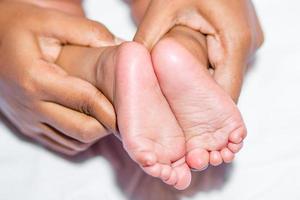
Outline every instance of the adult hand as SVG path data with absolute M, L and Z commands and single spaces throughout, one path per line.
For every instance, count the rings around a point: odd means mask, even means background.
M 176 25 L 184 25 L 194 29 L 198 30 L 207 36 L 208 53 L 211 66 L 214 70 L 214 78 L 232 97 L 236 102 L 239 96 L 244 72 L 251 57 L 263 42 L 263 34 L 253 6 L 250 0 L 133 0 L 133 10 L 135 10 L 137 19 L 140 23 L 136 34 L 134 40 L 143 44 L 151 50 L 161 37 L 167 33 L 172 28 Z
M 109 101 L 93 86 L 89 83 L 80 79 L 70 76 L 58 66 L 51 62 L 51 56 L 58 56 L 59 49 L 50 47 L 56 51 L 43 53 L 39 44 L 40 38 L 54 38 L 56 47 L 67 43 L 94 47 L 101 46 L 109 41 L 114 44 L 114 36 L 102 34 L 103 26 L 95 22 L 79 17 L 70 16 L 61 12 L 24 3 L 14 3 L 6 1 L 0 3 L 0 109 L 22 133 L 37 140 L 51 148 L 62 153 L 72 155 L 84 150 L 100 138 L 111 133 L 107 128 L 113 127 L 115 118 L 113 108 Z

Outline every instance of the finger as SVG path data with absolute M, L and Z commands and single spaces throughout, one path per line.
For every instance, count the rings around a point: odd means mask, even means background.
M 112 131 L 116 131 L 116 118 L 113 107 L 111 104 L 102 93 L 89 83 L 78 78 L 68 76 L 65 71 L 58 66 L 57 65 L 48 63 L 43 60 L 38 47 L 36 40 L 32 34 L 26 31 L 22 33 L 25 39 L 20 39 L 12 34 L 8 37 L 11 37 L 13 44 L 9 44 L 3 43 L 3 45 L 7 45 L 7 49 L 11 52 L 15 59 L 12 60 L 16 62 L 11 65 L 21 66 L 19 67 L 25 69 L 23 77 L 29 80 L 31 86 L 28 86 L 34 88 L 34 94 L 47 101 L 52 101 L 77 111 L 83 112 L 94 117 L 108 129 Z M 20 46 L 18 53 L 10 46 Z
M 71 109 L 84 113 L 93 117 L 99 121 L 105 127 L 112 132 L 116 132 L 116 118 L 113 106 L 107 98 L 95 87 L 88 82 L 78 78 L 66 75 L 61 72 L 61 68 L 55 65 L 50 68 L 48 63 L 44 63 L 45 67 L 48 70 L 42 69 L 42 73 L 47 73 L 47 78 L 41 77 L 38 84 L 42 89 L 43 94 L 42 95 L 43 100 L 52 102 L 57 103 Z
M 71 138 L 60 132 L 54 128 L 53 128 L 49 125 L 43 123 L 40 129 L 41 129 L 42 134 L 46 136 L 57 143 L 72 150 L 80 152 L 84 151 L 90 147 L 92 145 L 90 144 L 85 144 L 77 141 Z
M 45 62 L 42 58 L 36 39 L 32 34 L 26 31 L 22 32 L 23 37 L 15 37 L 14 32 L 9 36 L 12 43 L 8 44 L 2 43 L 15 59 L 11 59 L 17 63 L 12 63 L 12 65 L 20 66 L 20 68 L 26 69 L 23 76 L 30 79 L 31 84 L 35 86 L 45 100 L 56 102 L 67 107 L 93 116 L 107 128 L 112 131 L 116 131 L 116 119 L 113 107 L 111 104 L 102 93 L 89 83 L 81 79 L 69 76 L 59 66 Z M 14 48 L 16 46 L 20 47 L 17 53 Z
M 38 44 L 39 42 L 40 49 L 45 60 L 46 61 L 51 63 L 55 63 L 60 54 L 61 51 L 63 46 L 61 45 L 60 41 L 54 38 L 44 37 L 39 37 L 38 40 Z
M 246 64 L 242 62 L 237 62 L 234 60 L 239 58 L 233 57 L 227 57 L 226 60 L 227 60 L 223 66 L 223 64 L 215 66 L 214 77 L 214 78 L 221 87 L 230 95 L 233 100 L 237 103 L 239 98 L 243 81 L 244 73 L 245 66 Z
M 168 1 L 152 1 L 148 7 L 147 11 L 142 20 L 134 37 L 134 41 L 138 42 L 142 44 L 150 50 L 151 50 L 156 43 L 175 25 L 175 17 L 177 9 L 177 7 L 171 6 L 170 6 Z M 168 7 L 168 9 L 162 9 L 160 8 L 165 8 Z
M 96 47 L 103 46 L 110 46 L 115 44 L 115 38 L 113 34 L 102 24 L 82 17 L 78 17 L 54 10 L 48 9 L 40 9 L 43 13 L 40 15 L 41 17 L 39 25 L 34 27 L 33 30 L 45 36 L 59 39 L 61 42 L 79 45 Z
M 40 134 L 37 134 L 32 138 L 37 141 L 43 145 L 56 152 L 58 152 L 67 155 L 72 156 L 77 154 L 78 152 L 63 146 L 56 142 L 44 135 Z
M 38 108 L 40 113 L 42 113 L 41 122 L 49 124 L 54 128 L 67 136 L 72 138 L 83 143 L 88 144 L 93 143 L 101 138 L 109 134 L 106 129 L 95 119 L 82 113 L 78 112 L 50 102 L 45 102 Z
M 215 35 L 216 31 L 209 21 L 207 21 L 195 7 L 196 5 L 192 4 L 188 4 L 184 1 L 176 1 L 174 4 L 174 1 L 157 1 L 153 0 L 150 4 L 139 26 L 136 34 L 134 38 L 134 41 L 141 43 L 151 50 L 154 45 L 170 30 L 176 25 L 182 25 L 201 32 L 202 33 L 208 35 Z M 143 9 L 141 5 L 138 5 L 139 9 Z M 169 8 L 167 9 L 161 9 L 163 8 Z

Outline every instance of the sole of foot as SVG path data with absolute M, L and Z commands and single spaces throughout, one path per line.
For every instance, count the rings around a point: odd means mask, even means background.
M 100 59 L 105 59 L 108 61 L 98 60 L 99 68 L 103 68 L 97 72 L 109 71 L 110 69 L 103 70 L 104 67 L 109 68 L 109 65 L 115 65 L 115 69 L 112 78 L 113 81 L 110 94 L 117 116 L 118 127 L 120 132 L 124 147 L 132 159 L 148 174 L 161 179 L 166 183 L 173 186 L 178 189 L 185 189 L 191 183 L 191 173 L 185 158 L 185 137 L 167 101 L 162 93 L 152 65 L 150 53 L 146 48 L 139 44 L 134 42 L 127 42 L 122 44 L 114 50 L 106 53 L 106 56 L 100 56 Z
M 192 30 L 187 30 L 187 28 L 178 27 L 172 31 L 154 47 L 151 54 L 154 67 L 161 89 L 167 100 L 180 125 L 184 132 L 186 138 L 187 162 L 190 167 L 197 170 L 203 170 L 210 164 L 216 166 L 224 163 L 230 163 L 234 159 L 234 155 L 242 148 L 243 141 L 246 136 L 246 129 L 241 115 L 237 107 L 230 97 L 214 80 L 209 72 L 204 36 Z

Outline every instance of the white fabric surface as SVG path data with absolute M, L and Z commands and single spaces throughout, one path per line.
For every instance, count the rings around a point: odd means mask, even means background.
M 192 186 L 184 192 L 177 192 L 166 187 L 158 181 L 144 175 L 126 156 L 118 142 L 112 138 L 105 139 L 88 152 L 72 160 L 61 157 L 21 137 L 2 120 L 0 124 L 0 200 L 80 200 L 84 199 L 93 200 L 121 200 L 125 199 L 154 200 L 204 199 L 209 200 L 221 199 L 242 200 L 248 200 L 284 199 L 295 200 L 300 199 L 300 133 L 299 129 L 300 117 L 300 30 L 299 22 L 300 16 L 300 0 L 254 0 L 266 34 L 266 41 L 262 49 L 258 53 L 254 63 L 250 68 L 245 83 L 239 106 L 245 119 L 249 132 L 244 148 L 238 155 L 234 164 L 226 167 L 209 168 L 205 173 L 194 173 Z M 90 17 L 103 22 L 117 35 L 127 39 L 131 39 L 136 29 L 130 19 L 129 11 L 125 3 L 120 0 L 87 0 L 85 4 Z

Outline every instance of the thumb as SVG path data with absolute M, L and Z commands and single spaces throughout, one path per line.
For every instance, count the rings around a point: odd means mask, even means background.
M 161 38 L 175 25 L 175 9 L 163 9 L 166 8 L 165 1 L 160 1 L 160 3 L 157 3 L 157 1 L 152 1 L 148 7 L 148 8 L 142 20 L 134 37 L 134 41 L 135 41 L 142 44 L 149 50 L 151 50 L 160 39 Z
M 247 58 L 248 52 L 243 47 L 238 44 L 230 42 L 231 40 L 225 36 L 221 35 L 222 36 L 217 35 L 215 36 L 208 36 L 207 41 L 208 55 L 209 61 L 214 70 L 213 76 L 215 80 L 227 93 L 237 103 L 239 98 L 243 81 L 245 70 L 247 66 Z
M 242 86 L 245 68 L 246 68 L 246 64 L 243 62 L 236 62 L 234 59 L 236 58 L 226 58 L 228 61 L 226 63 L 218 65 L 215 66 L 214 78 L 219 85 L 230 95 L 233 100 L 237 103 L 239 98 Z

